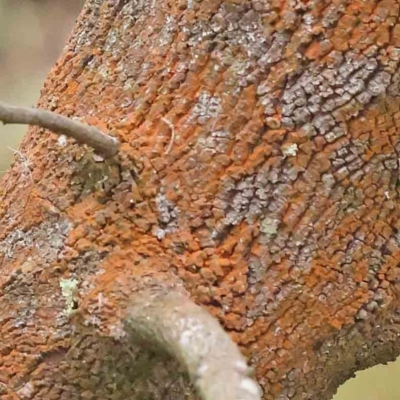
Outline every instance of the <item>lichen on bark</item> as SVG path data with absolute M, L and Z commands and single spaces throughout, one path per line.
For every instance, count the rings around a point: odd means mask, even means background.
M 85 117 L 86 122 L 113 131 L 121 143 L 118 165 L 96 162 L 87 150 L 68 144 L 60 147 L 55 136 L 31 129 L 21 149 L 31 160 L 31 176 L 25 174 L 21 160 L 17 161 L 2 182 L 0 244 L 20 232 L 32 232 L 52 219 L 68 220 L 71 226 L 54 259 L 37 249 L 38 237 L 8 259 L 1 248 L 1 351 L 0 379 L 10 400 L 23 388 L 34 398 L 137 398 L 138 393 L 128 382 L 135 368 L 123 356 L 126 312 L 133 292 L 139 288 L 184 287 L 192 298 L 218 320 L 254 366 L 266 399 L 329 399 L 340 384 L 359 369 L 393 359 L 399 352 L 398 256 L 400 251 L 398 194 L 399 146 L 399 4 L 396 0 L 280 2 L 259 0 L 147 1 L 88 0 L 62 56 L 46 81 L 39 105 L 69 116 Z M 75 323 L 59 317 L 64 305 L 59 286 L 60 279 L 79 279 L 79 308 Z M 86 164 L 95 171 L 112 170 L 110 183 L 96 173 L 90 181 Z M 116 370 L 114 387 L 103 360 L 103 354 Z M 185 377 L 179 377 L 179 393 L 164 395 L 185 398 Z M 29 271 L 20 268 L 31 256 L 35 261 Z M 79 355 L 69 365 L 67 359 L 76 351 Z M 138 379 L 148 390 L 157 386 Z M 170 124 L 175 128 L 172 147 Z M 162 398 L 149 391 L 149 398 Z

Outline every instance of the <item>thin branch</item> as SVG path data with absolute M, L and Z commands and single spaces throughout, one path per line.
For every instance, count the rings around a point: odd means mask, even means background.
M 156 344 L 165 349 L 185 367 L 191 380 L 194 384 L 203 400 L 261 400 L 261 390 L 257 383 L 251 378 L 251 371 L 238 348 L 219 324 L 206 310 L 196 304 L 186 296 L 179 293 L 170 292 L 166 294 L 146 293 L 140 296 L 128 310 L 127 325 L 134 333 L 144 339 Z
M 95 127 L 87 125 L 50 111 L 34 108 L 30 108 L 10 106 L 0 102 L 0 121 L 6 124 L 25 124 L 38 126 L 50 130 L 55 133 L 64 135 L 75 139 L 77 142 L 91 146 L 97 152 L 102 154 L 107 157 L 112 157 L 119 151 L 119 143 L 117 139 L 103 133 Z

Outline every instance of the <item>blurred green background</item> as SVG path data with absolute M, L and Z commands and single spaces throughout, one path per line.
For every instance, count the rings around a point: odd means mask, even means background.
M 83 4 L 84 0 L 0 0 L 0 100 L 6 101 L 13 104 L 31 106 L 35 105 L 47 73 L 58 57 Z M 369 370 L 358 373 L 356 378 L 350 380 L 340 388 L 334 400 L 400 400 L 400 386 L 395 379 L 400 376 L 400 361 L 385 366 L 377 366 Z M 5 171 L 12 160 L 13 152 L 9 148 L 17 149 L 20 141 L 26 130 L 25 126 L 0 126 L 0 171 Z
M 35 106 L 45 78 L 48 72 L 57 59 L 85 0 L 0 0 L 0 100 L 16 105 Z M 12 125 L 6 126 L 0 125 L 0 171 L 5 171 L 14 155 L 10 148 L 16 149 L 26 130 L 26 126 Z

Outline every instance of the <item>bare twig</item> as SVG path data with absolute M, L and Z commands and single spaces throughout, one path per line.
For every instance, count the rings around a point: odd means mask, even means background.
M 238 348 L 219 324 L 206 310 L 198 306 L 185 295 L 173 292 L 163 294 L 147 293 L 134 300 L 134 304 L 128 311 L 127 325 L 133 333 L 152 343 L 156 343 L 162 348 L 166 350 L 184 366 L 203 400 L 261 400 L 261 390 L 257 383 L 252 379 L 250 369 Z
M 30 108 L 10 106 L 0 102 L 0 121 L 6 124 L 25 124 L 38 126 L 42 128 L 48 129 L 57 134 L 62 134 L 75 139 L 77 142 L 91 146 L 95 151 L 100 153 L 107 157 L 112 157 L 119 151 L 119 143 L 117 139 L 103 133 L 95 127 L 87 125 L 50 111 L 34 108 Z

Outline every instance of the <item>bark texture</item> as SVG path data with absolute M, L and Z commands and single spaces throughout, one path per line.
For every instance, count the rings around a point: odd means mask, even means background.
M 100 162 L 89 150 L 70 144 L 61 147 L 53 134 L 42 135 L 32 128 L 21 149 L 21 155 L 1 183 L 0 231 L 0 390 L 4 399 L 183 399 L 195 396 L 173 360 L 140 346 L 131 348 L 125 325 L 131 294 L 143 289 L 184 287 L 195 301 L 217 318 L 254 366 L 266 399 L 327 399 L 357 370 L 394 359 L 400 350 L 399 267 L 400 246 L 399 219 L 400 29 L 398 0 L 323 1 L 225 0 L 88 0 L 64 53 L 46 81 L 39 106 L 69 116 L 84 117 L 86 122 L 116 136 L 121 143 L 119 157 Z M 137 376 L 138 371 L 148 371 L 148 376 Z M 76 315 L 66 315 L 78 307 Z

